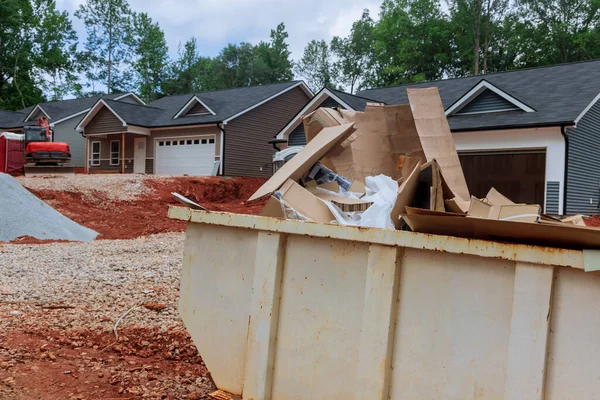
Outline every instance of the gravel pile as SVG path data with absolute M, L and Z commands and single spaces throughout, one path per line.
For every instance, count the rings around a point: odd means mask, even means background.
M 128 175 L 113 174 L 103 175 L 104 174 L 92 175 L 77 174 L 72 176 L 22 177 L 18 178 L 22 185 L 30 189 L 37 190 L 51 190 L 83 193 L 83 195 L 91 199 L 96 198 L 98 192 L 104 194 L 108 199 L 115 200 L 132 200 L 141 195 L 149 193 L 152 190 L 144 185 L 145 180 L 160 179 L 165 179 L 165 177 L 157 176 L 126 174 Z
M 80 225 L 61 214 L 20 185 L 12 176 L 0 172 L 0 189 L 3 193 L 0 197 L 0 241 L 11 241 L 19 237 L 27 236 L 43 240 L 91 241 L 97 236 L 96 232 Z
M 103 331 L 111 331 L 116 321 L 129 309 L 133 308 L 118 327 L 133 326 L 155 327 L 163 331 L 175 326 L 182 327 L 177 311 L 179 280 L 185 233 L 167 233 L 131 240 L 106 240 L 87 243 L 57 243 L 38 245 L 0 244 L 0 331 L 11 326 L 30 327 L 44 326 L 53 329 L 77 329 L 82 328 Z

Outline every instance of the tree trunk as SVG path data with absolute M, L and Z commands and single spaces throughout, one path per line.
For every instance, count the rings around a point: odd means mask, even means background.
M 480 48 L 481 20 L 482 0 L 475 0 L 474 15 L 474 40 L 473 44 L 474 60 L 474 74 L 477 75 L 479 74 L 479 65 L 480 61 L 479 58 Z
M 487 10 L 486 15 L 487 13 L 486 21 L 485 38 L 483 68 L 483 72 L 485 75 L 488 71 L 488 57 L 489 39 L 490 41 L 489 35 L 491 15 L 491 0 L 487 0 Z

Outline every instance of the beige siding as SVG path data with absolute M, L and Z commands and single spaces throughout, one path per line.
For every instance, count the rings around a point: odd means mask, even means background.
M 107 108 L 103 107 L 93 118 L 85 128 L 85 134 L 95 134 L 115 132 L 122 132 L 125 128 L 120 120 Z
M 246 176 L 269 177 L 272 173 L 272 157 L 274 153 L 273 147 L 268 142 L 289 123 L 292 118 L 306 105 L 310 98 L 299 86 L 289 91 L 245 114 L 235 119 L 225 126 L 224 175 L 231 176 Z
M 220 156 L 220 138 L 221 130 L 216 126 L 212 126 L 208 127 L 185 128 L 173 129 L 169 129 L 153 130 L 147 144 L 147 158 L 154 158 L 154 145 L 155 139 L 162 138 L 169 138 L 197 136 L 201 135 L 215 138 L 215 156 Z

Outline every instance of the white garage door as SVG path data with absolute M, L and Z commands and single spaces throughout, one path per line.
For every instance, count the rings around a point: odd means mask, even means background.
M 209 176 L 212 174 L 215 157 L 215 138 L 191 138 L 163 139 L 157 139 L 155 142 L 155 152 L 156 174 L 165 175 L 180 175 L 187 174 L 191 176 Z

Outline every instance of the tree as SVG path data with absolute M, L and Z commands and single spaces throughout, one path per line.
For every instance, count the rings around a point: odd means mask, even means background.
M 86 51 L 84 61 L 92 67 L 87 71 L 86 76 L 89 81 L 88 84 L 93 86 L 98 82 L 105 84 L 107 93 L 123 91 L 128 89 L 128 78 L 127 73 L 124 69 L 124 62 L 127 58 L 129 49 L 125 42 L 131 25 L 131 12 L 127 0 L 87 0 L 86 4 L 81 4 L 75 15 L 84 21 L 86 27 L 87 37 L 85 45 Z
M 315 92 L 325 87 L 331 87 L 335 85 L 335 76 L 333 70 L 333 63 L 330 56 L 329 45 L 323 40 L 313 40 L 305 47 L 303 55 L 300 61 L 296 63 L 295 68 L 296 73 L 306 79 L 308 86 Z
M 74 67 L 72 63 L 76 39 L 67 14 L 56 10 L 54 2 L 49 0 L 2 0 L 0 4 L 0 109 L 18 110 L 45 100 L 43 89 L 49 91 L 52 98 L 60 98 L 68 89 L 68 77 Z
M 218 81 L 216 67 L 216 63 L 214 59 L 200 56 L 196 39 L 192 38 L 186 42 L 183 46 L 179 45 L 178 58 L 168 67 L 168 73 L 169 77 L 162 82 L 162 90 L 163 94 L 168 95 L 185 94 L 222 88 Z
M 334 65 L 336 73 L 340 78 L 341 83 L 350 87 L 350 92 L 354 94 L 354 89 L 360 90 L 360 83 L 368 73 L 369 60 L 372 54 L 374 22 L 370 16 L 369 10 L 365 9 L 360 19 L 353 23 L 349 36 L 345 38 L 333 37 L 330 47 L 332 51 L 336 56 L 337 60 Z
M 367 77 L 367 84 L 373 86 L 382 86 L 442 78 L 446 73 L 451 60 L 450 53 L 450 31 L 448 22 L 436 0 L 384 0 L 380 10 L 380 19 L 374 29 L 374 53 L 370 63 L 371 76 Z
M 161 29 L 158 23 L 154 22 L 146 13 L 133 13 L 133 28 L 128 40 L 135 58 L 132 64 L 139 93 L 144 99 L 148 103 L 160 97 L 162 83 L 166 78 L 168 61 L 168 49 L 164 33 Z
M 289 36 L 285 29 L 284 23 L 280 23 L 275 30 L 271 30 L 270 37 L 270 42 L 261 42 L 255 47 L 256 54 L 258 58 L 255 62 L 255 71 L 262 72 L 263 76 L 258 76 L 254 79 L 259 83 L 263 84 L 270 83 L 275 83 L 289 81 L 293 79 L 293 74 L 292 70 L 293 64 L 290 58 L 291 53 L 289 50 L 289 46 L 286 41 Z

